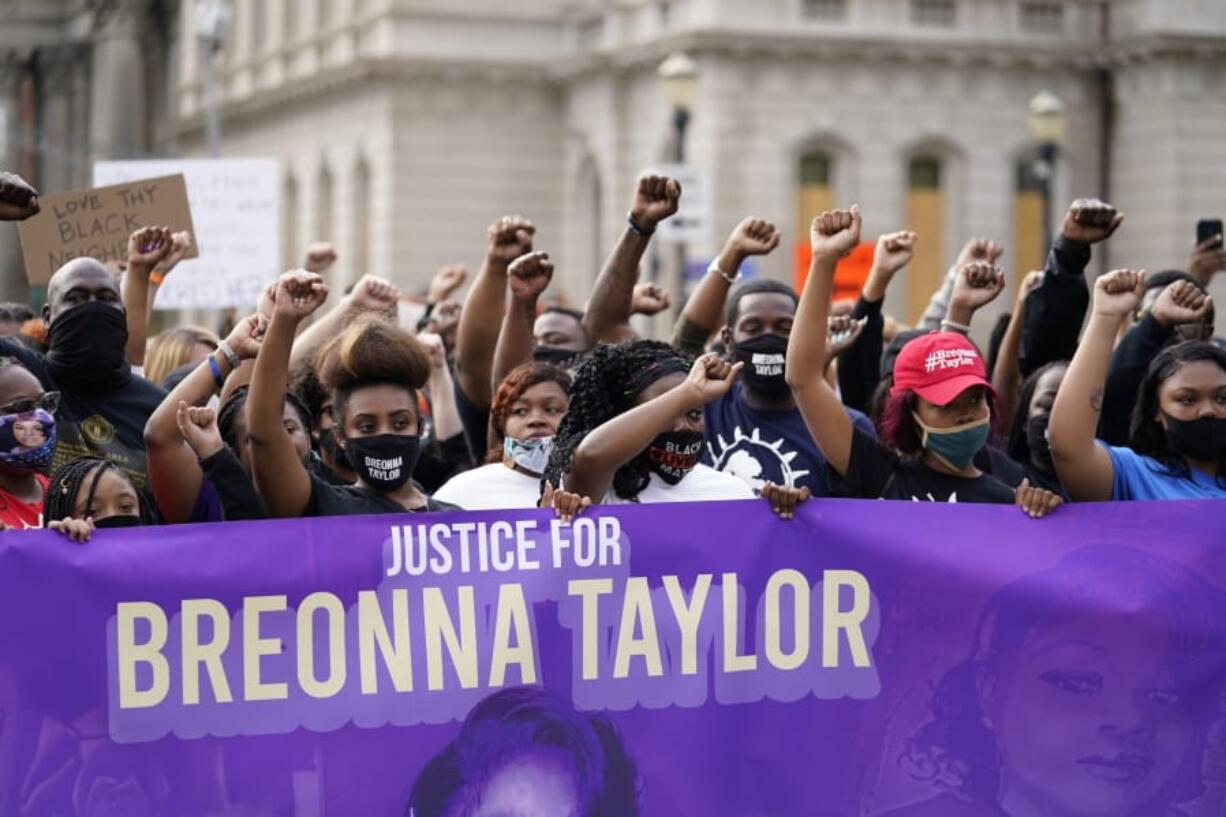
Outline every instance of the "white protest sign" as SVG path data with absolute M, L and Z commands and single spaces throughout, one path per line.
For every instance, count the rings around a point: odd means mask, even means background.
M 668 176 L 678 181 L 683 189 L 678 212 L 658 225 L 658 236 L 662 241 L 696 243 L 700 244 L 710 240 L 713 220 L 713 202 L 710 176 L 706 171 L 690 165 L 669 164 L 650 171 L 658 175 Z
M 234 307 L 253 310 L 263 287 L 276 278 L 281 264 L 278 162 L 265 159 L 174 159 L 168 160 L 118 161 L 96 162 L 93 183 L 99 186 L 182 173 L 185 179 L 200 257 L 181 261 L 159 292 L 154 306 L 159 309 L 214 308 Z

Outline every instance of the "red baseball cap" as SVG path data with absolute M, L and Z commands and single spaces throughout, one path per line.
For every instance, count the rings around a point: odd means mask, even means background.
M 890 394 L 895 396 L 907 391 L 914 391 L 926 400 L 937 405 L 947 405 L 966 389 L 976 386 L 985 386 L 994 397 L 995 391 L 987 378 L 984 362 L 976 347 L 962 334 L 954 332 L 932 332 L 918 337 L 907 343 L 898 354 L 894 367 L 894 383 Z

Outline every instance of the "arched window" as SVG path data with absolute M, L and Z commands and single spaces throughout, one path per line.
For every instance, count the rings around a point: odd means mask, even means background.
M 372 209 L 371 198 L 371 174 L 369 166 L 364 157 L 359 157 L 354 171 L 353 186 L 353 204 L 352 211 L 353 217 L 352 234 L 354 258 L 353 271 L 353 280 L 371 272 L 371 243 L 373 232 L 371 226 Z
M 920 318 L 932 294 L 939 288 L 944 276 L 945 240 L 947 220 L 947 206 L 945 190 L 945 168 L 943 160 L 938 156 L 922 154 L 910 158 L 908 165 L 908 183 L 905 225 L 919 234 L 914 256 L 907 273 L 907 320 L 913 323 Z
M 292 173 L 286 175 L 283 186 L 282 205 L 282 233 L 283 269 L 292 269 L 298 266 L 301 249 L 299 245 L 298 224 L 300 206 L 298 184 Z

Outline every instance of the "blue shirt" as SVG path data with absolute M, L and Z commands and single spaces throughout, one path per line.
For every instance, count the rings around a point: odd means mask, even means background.
M 1112 500 L 1154 500 L 1217 499 L 1226 498 L 1226 489 L 1219 485 L 1214 476 L 1192 469 L 1190 479 L 1169 470 L 1166 466 L 1151 458 L 1137 453 L 1128 448 L 1109 446 L 1099 441 L 1110 455 L 1114 471 L 1112 495 Z
M 808 486 L 813 496 L 823 497 L 832 495 L 826 461 L 809 432 L 798 408 L 782 411 L 764 411 L 751 408 L 743 396 L 742 385 L 738 381 L 729 393 L 705 406 L 705 442 L 703 460 L 705 464 L 738 477 L 756 490 L 766 481 L 791 487 Z M 847 413 L 857 427 L 876 439 L 876 431 L 865 414 L 846 407 Z

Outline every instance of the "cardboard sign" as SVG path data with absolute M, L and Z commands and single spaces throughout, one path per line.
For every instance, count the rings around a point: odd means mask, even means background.
M 166 226 L 175 231 L 194 231 L 184 176 L 180 174 L 40 197 L 41 213 L 17 224 L 29 283 L 37 285 L 46 284 L 57 269 L 72 259 L 89 256 L 103 262 L 117 260 L 126 261 L 128 239 L 131 233 L 145 226 Z M 195 257 L 197 250 L 194 244 L 188 257 Z
M 262 289 L 281 272 L 279 163 L 269 159 L 169 159 L 97 162 L 94 167 L 94 184 L 117 184 L 137 179 L 181 172 L 186 180 L 187 194 L 196 227 L 194 234 L 201 257 L 181 262 L 158 292 L 154 309 L 209 309 L 236 307 L 247 310 L 255 307 Z

